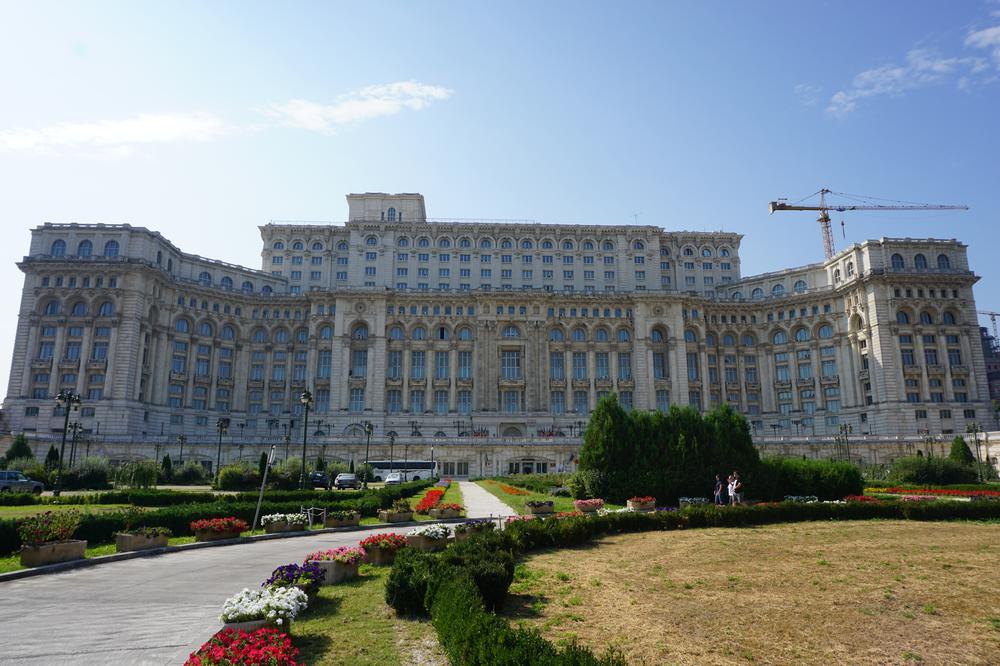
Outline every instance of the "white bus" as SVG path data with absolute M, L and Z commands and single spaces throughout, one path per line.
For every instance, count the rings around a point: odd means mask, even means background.
M 436 461 L 422 460 L 370 460 L 369 464 L 372 468 L 372 478 L 376 481 L 383 481 L 389 473 L 396 472 L 402 474 L 404 482 L 438 477 L 438 465 Z

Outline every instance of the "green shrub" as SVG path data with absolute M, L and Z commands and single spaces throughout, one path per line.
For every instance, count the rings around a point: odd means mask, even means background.
M 208 473 L 204 466 L 196 462 L 189 461 L 174 471 L 170 482 L 176 485 L 208 485 L 210 481 Z
M 400 615 L 423 615 L 426 610 L 425 601 L 428 585 L 438 565 L 438 558 L 435 554 L 424 552 L 411 548 L 403 548 L 397 554 L 385 584 L 385 601 Z
M 75 510 L 68 510 L 64 511 L 51 511 L 26 517 L 17 522 L 17 533 L 22 544 L 35 545 L 71 539 L 81 523 L 81 513 Z
M 167 453 L 163 458 L 161 464 L 161 472 L 162 482 L 167 483 L 171 481 L 173 474 L 173 466 L 171 458 Z
M 496 478 L 512 485 L 532 490 L 533 492 L 545 494 L 558 487 L 566 486 L 573 475 L 569 473 L 553 473 L 551 474 L 519 474 L 501 477 L 490 477 Z
M 950 458 L 915 456 L 897 459 L 893 464 L 890 478 L 898 483 L 939 484 L 951 484 L 972 483 L 977 480 L 977 473 L 973 467 L 955 461 Z
M 256 470 L 248 465 L 236 464 L 224 466 L 220 471 L 214 487 L 218 490 L 230 491 L 239 490 L 248 490 L 260 486 L 260 478 L 256 475 Z
M 117 486 L 124 486 L 136 488 L 148 488 L 155 487 L 158 478 L 159 466 L 156 462 L 152 461 L 143 460 L 125 463 L 117 470 L 116 479 Z
M 948 458 L 962 464 L 973 465 L 976 461 L 975 457 L 962 436 L 957 434 L 952 441 L 950 452 Z
M 8 466 L 11 461 L 18 459 L 29 459 L 34 462 L 34 455 L 29 445 L 27 437 L 24 433 L 20 433 L 14 439 L 11 445 L 4 455 L 4 459 Z
M 62 488 L 72 490 L 87 489 L 100 490 L 110 488 L 111 469 L 108 461 L 102 458 L 90 457 L 82 460 L 78 466 L 69 470 L 63 469 Z
M 838 500 L 850 495 L 858 495 L 863 492 L 864 482 L 861 472 L 857 467 L 849 463 L 784 457 L 769 457 L 762 460 L 748 487 L 749 496 L 759 499 L 779 500 L 788 495 L 814 495 L 822 500 Z

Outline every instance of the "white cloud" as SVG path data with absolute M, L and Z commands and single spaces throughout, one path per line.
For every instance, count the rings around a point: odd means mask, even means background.
M 1000 70 L 1000 25 L 988 28 L 970 33 L 965 40 L 965 45 L 969 47 L 976 48 L 989 49 L 994 60 L 996 67 Z
M 425 84 L 414 81 L 408 81 L 369 86 L 342 96 L 332 104 L 326 105 L 295 98 L 283 104 L 272 104 L 264 110 L 265 114 L 275 119 L 283 126 L 309 130 L 327 134 L 333 134 L 338 126 L 358 122 L 378 117 L 394 115 L 406 109 L 421 110 L 436 101 L 446 100 L 453 94 L 452 90 L 439 86 Z
M 819 100 L 819 95 L 822 91 L 822 87 L 806 84 L 797 84 L 793 89 L 794 94 L 797 96 L 801 104 L 805 106 L 815 106 Z
M 898 96 L 912 89 L 947 83 L 953 80 L 959 89 L 967 89 L 972 81 L 972 77 L 988 70 L 988 63 L 984 58 L 972 56 L 960 57 L 942 57 L 928 49 L 913 49 L 907 53 L 905 63 L 900 65 L 885 65 L 864 71 L 855 76 L 850 87 L 835 93 L 826 108 L 827 113 L 842 118 L 857 109 L 859 101 L 878 96 Z
M 227 131 L 227 125 L 218 117 L 210 113 L 168 114 L 142 114 L 128 119 L 100 121 L 89 123 L 62 123 L 38 129 L 20 128 L 0 131 L 0 148 L 14 151 L 49 152 L 62 148 L 75 149 L 100 149 L 120 156 L 132 154 L 130 146 L 141 144 L 186 141 L 207 141 L 215 138 Z

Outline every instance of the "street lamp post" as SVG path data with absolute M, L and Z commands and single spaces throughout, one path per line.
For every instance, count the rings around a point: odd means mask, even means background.
M 389 460 L 390 464 L 389 469 L 390 474 L 394 471 L 394 453 L 393 448 L 394 446 L 395 434 L 391 432 L 389 434 L 389 445 L 390 443 Z
M 437 477 L 435 465 L 434 460 L 434 445 L 432 442 L 431 449 L 431 459 L 432 465 L 431 469 L 432 479 Z
M 230 423 L 230 419 L 227 417 L 221 417 L 217 420 L 218 442 L 216 468 L 215 476 L 217 484 L 219 479 L 221 471 L 221 462 L 222 440 L 223 435 L 227 433 Z
M 967 425 L 966 432 L 973 434 L 976 449 L 977 469 L 979 481 L 981 484 L 983 481 L 983 476 L 982 463 L 980 453 L 980 447 L 977 433 L 982 432 L 981 426 L 977 423 Z
M 70 463 L 70 468 L 73 468 L 75 464 L 75 458 L 77 447 L 77 437 L 82 428 L 82 424 L 78 422 L 74 422 L 68 425 L 72 434 L 71 444 Z
M 183 449 L 187 439 L 185 435 L 182 434 L 177 436 L 177 440 L 180 448 L 178 460 L 178 465 L 183 465 Z
M 408 480 L 407 473 L 407 469 L 406 464 L 408 460 L 408 439 L 404 443 L 404 459 L 403 466 L 404 482 Z M 394 434 L 389 436 L 394 437 Z
M 849 435 L 853 430 L 852 424 L 840 424 L 839 429 L 845 449 L 848 462 L 852 461 L 849 445 Z
M 371 436 L 373 432 L 374 428 L 373 424 L 369 421 L 365 421 L 363 426 L 366 437 L 366 450 L 364 476 L 364 489 L 367 490 L 368 486 L 368 478 L 370 475 L 369 463 L 370 445 Z
M 74 393 L 70 391 L 64 390 L 58 393 L 55 399 L 58 405 L 65 410 L 64 419 L 64 426 L 62 434 L 61 446 L 55 486 L 53 491 L 53 495 L 58 497 L 61 493 L 62 485 L 62 474 L 63 458 L 69 421 L 70 411 L 79 410 L 82 401 L 80 395 Z
M 310 391 L 306 390 L 300 396 L 300 401 L 304 408 L 303 439 L 303 443 L 302 460 L 300 482 L 300 488 L 306 490 L 306 464 L 307 446 L 308 424 L 309 412 L 313 402 L 313 397 Z

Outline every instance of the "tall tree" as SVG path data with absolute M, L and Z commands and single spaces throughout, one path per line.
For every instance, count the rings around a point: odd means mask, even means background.
M 8 449 L 5 455 L 6 462 L 8 462 L 16 458 L 34 458 L 34 455 L 29 445 L 27 437 L 24 433 L 19 433 L 14 439 L 11 445 Z

